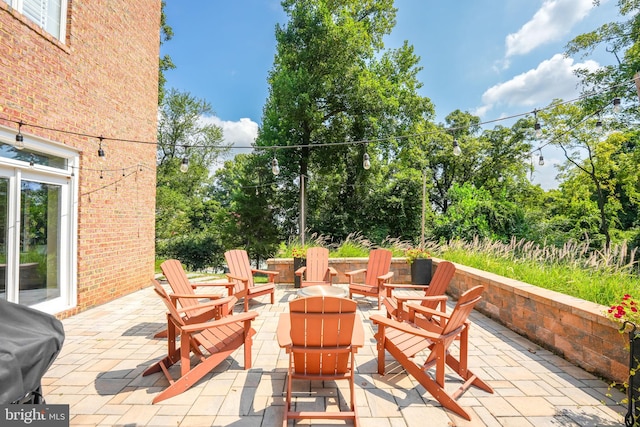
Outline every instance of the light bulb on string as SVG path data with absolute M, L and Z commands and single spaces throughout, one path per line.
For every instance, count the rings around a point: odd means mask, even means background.
M 365 170 L 369 170 L 371 166 L 369 154 L 365 152 L 363 156 L 363 167 Z
M 602 134 L 603 132 L 603 126 L 602 122 L 600 118 L 597 119 L 595 126 L 595 130 L 597 134 Z
M 21 150 L 24 149 L 24 138 L 22 134 L 21 133 L 21 126 L 24 124 L 21 120 L 18 124 L 18 132 L 15 137 L 16 144 L 14 146 L 17 150 Z
M 621 102 L 620 98 L 617 97 L 613 99 L 613 109 L 614 113 L 619 113 L 621 110 Z
M 541 151 L 539 153 L 539 157 L 538 162 L 539 166 L 544 166 L 544 158 Z
M 183 173 L 185 173 L 188 171 L 189 167 L 189 161 L 187 157 L 184 157 L 182 160 L 180 167 L 180 171 Z
M 541 126 L 537 118 L 537 110 L 534 110 L 535 124 L 534 123 L 535 138 L 539 139 L 540 138 L 542 137 L 542 133 Z
M 458 143 L 457 139 L 454 139 L 453 144 L 453 155 L 456 156 L 460 156 L 462 152 L 462 151 Z
M 278 160 L 274 157 L 272 160 L 271 164 L 272 166 L 272 172 L 275 176 L 279 175 L 280 171 Z
M 101 136 L 99 138 L 99 143 L 98 156 L 100 161 L 104 160 L 105 158 L 105 153 L 102 147 L 102 142 L 104 138 L 105 137 Z

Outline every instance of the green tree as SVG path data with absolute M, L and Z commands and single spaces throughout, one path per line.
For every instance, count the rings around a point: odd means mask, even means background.
M 630 151 L 629 137 L 621 132 L 610 132 L 602 137 L 596 130 L 595 122 L 597 118 L 590 114 L 581 105 L 556 102 L 552 108 L 540 114 L 551 144 L 558 146 L 564 154 L 567 162 L 560 169 L 563 182 L 561 188 L 567 200 L 580 200 L 578 211 L 582 211 L 584 218 L 576 219 L 585 233 L 591 230 L 592 220 L 588 219 L 593 211 L 589 206 L 595 207 L 599 223 L 597 232 L 602 238 L 602 242 L 608 249 L 612 240 L 612 229 L 619 225 L 624 203 L 628 209 L 632 207 L 637 213 L 638 205 L 638 180 L 640 176 L 634 161 L 638 154 Z M 587 235 L 592 241 L 600 242 L 596 235 Z M 571 208 L 564 206 L 570 211 L 575 209 L 575 202 Z M 558 212 L 566 216 L 566 211 Z
M 165 95 L 165 89 L 166 81 L 165 72 L 176 67 L 169 55 L 164 55 L 159 57 L 158 93 L 158 105 L 162 105 Z M 173 31 L 172 27 L 168 25 L 165 12 L 166 1 L 164 0 L 161 3 L 160 39 L 160 46 L 173 38 Z
M 215 183 L 212 189 L 212 196 L 221 203 L 222 207 L 217 216 L 216 221 L 220 230 L 224 244 L 225 250 L 240 248 L 246 249 L 250 257 L 258 263 L 275 254 L 281 237 L 278 233 L 277 221 L 278 211 L 270 201 L 274 199 L 276 192 L 274 178 L 268 165 L 268 159 L 258 155 L 238 154 L 233 161 L 229 161 L 215 173 Z
M 211 107 L 206 101 L 195 98 L 188 93 L 183 93 L 172 89 L 167 94 L 159 111 L 156 219 L 156 240 L 159 254 L 177 258 L 192 267 L 203 268 L 221 260 L 220 254 L 211 253 L 212 248 L 222 248 L 220 233 L 214 220 L 222 208 L 210 195 L 211 173 L 210 169 L 217 156 L 223 154 L 228 148 L 222 142 L 222 131 L 220 127 L 206 123 L 206 116 L 212 113 Z M 185 159 L 189 162 L 186 172 L 183 167 Z
M 392 0 L 365 1 L 353 0 L 288 0 L 281 2 L 289 18 L 287 24 L 276 28 L 277 51 L 274 66 L 269 75 L 270 93 L 264 109 L 263 122 L 257 142 L 258 147 L 290 145 L 296 148 L 270 151 L 280 164 L 278 201 L 282 203 L 283 229 L 294 228 L 299 214 L 300 194 L 308 194 L 308 229 L 340 238 L 372 222 L 372 212 L 362 207 L 372 206 L 370 195 L 372 184 L 380 181 L 376 173 L 383 174 L 397 148 L 397 141 L 368 142 L 395 134 L 409 133 L 416 123 L 432 117 L 434 108 L 428 99 L 417 95 L 416 91 L 421 85 L 417 79 L 419 59 L 407 43 L 398 49 L 384 50 L 382 40 L 395 26 L 395 11 Z M 362 167 L 365 152 L 371 157 L 372 167 L 368 172 Z

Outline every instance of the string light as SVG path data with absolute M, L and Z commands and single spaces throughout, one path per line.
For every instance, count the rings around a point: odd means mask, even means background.
M 185 173 L 188 171 L 189 167 L 189 161 L 187 157 L 184 157 L 182 160 L 180 167 L 180 171 L 183 173 Z
M 539 150 L 539 157 L 538 162 L 539 166 L 544 166 L 545 162 L 544 163 L 544 158 L 542 154 L 541 150 Z
M 363 156 L 363 167 L 365 170 L 369 170 L 371 166 L 369 154 L 365 152 Z
M 102 142 L 104 138 L 105 137 L 101 136 L 99 137 L 99 141 L 98 158 L 99 156 L 100 160 L 104 160 L 105 156 L 105 153 L 102 147 Z
M 535 138 L 539 139 L 542 137 L 542 133 L 541 126 L 537 118 L 537 110 L 534 110 L 535 123 L 534 126 L 535 134 Z
M 15 149 L 20 150 L 24 149 L 24 138 L 22 134 L 21 133 L 21 128 L 23 124 L 22 120 L 18 124 L 18 132 L 15 137 L 15 142 L 16 140 Z
M 453 155 L 456 156 L 460 156 L 462 152 L 462 151 L 458 143 L 457 139 L 454 139 L 453 144 Z
M 158 141 L 147 141 L 99 136 L 48 127 L 14 120 L 5 117 L 0 119 L 18 124 L 15 148 L 22 150 L 24 138 L 21 132 L 21 126 L 27 126 L 72 135 L 99 139 L 100 143 L 98 151 L 98 157 L 105 158 L 104 150 L 101 145 L 106 140 L 154 145 L 158 145 Z M 311 144 L 316 147 L 361 144 L 365 144 L 437 134 L 440 130 L 406 135 L 396 135 L 388 137 L 355 141 L 348 141 L 340 143 L 323 143 Z M 599 91 L 581 95 L 580 97 L 557 104 L 550 105 L 543 109 L 550 109 L 557 105 L 563 105 L 586 99 L 616 88 L 624 86 L 631 82 L 636 84 L 635 76 L 634 79 L 618 84 L 612 85 Z M 257 147 L 253 145 L 244 147 L 235 145 L 234 148 L 245 148 L 258 150 L 271 149 L 284 149 L 307 148 L 310 145 L 261 146 Z M 530 114 L 532 112 L 527 112 L 477 123 L 481 126 L 512 119 Z M 541 126 L 537 119 L 537 109 L 532 111 L 536 118 L 535 128 L 537 138 L 542 136 Z M 613 111 L 617 113 L 621 110 L 621 98 L 613 98 Z M 458 144 L 454 139 L 453 155 L 461 155 L 461 150 Z M 275 158 L 272 162 L 272 172 L 279 173 L 279 167 Z M 180 170 L 188 168 L 188 158 L 183 158 Z M 207 145 L 201 147 L 214 148 L 228 148 L 225 146 Z M 446 129 L 450 131 L 466 128 L 465 125 Z M 602 123 L 599 119 L 596 125 L 596 131 L 601 127 Z M 176 144 L 176 147 L 188 148 L 188 145 Z M 32 168 L 34 163 L 33 158 L 29 163 Z M 363 157 L 363 168 L 365 162 Z M 139 170 L 142 171 L 142 165 Z
M 613 99 L 613 109 L 614 113 L 619 113 L 621 110 L 621 102 L 620 98 L 617 98 L 617 97 Z
M 603 125 L 601 120 L 600 118 L 600 116 L 596 122 L 595 126 L 595 130 L 597 134 L 602 134 L 603 132 Z
M 278 160 L 274 157 L 272 160 L 271 164 L 272 166 L 272 172 L 275 176 L 279 175 L 280 171 Z

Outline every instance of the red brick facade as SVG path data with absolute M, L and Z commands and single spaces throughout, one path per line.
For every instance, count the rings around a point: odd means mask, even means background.
M 159 32 L 161 0 L 115 1 L 68 0 L 66 36 L 62 43 L 0 0 L 0 126 L 16 128 L 14 121 L 24 121 L 21 131 L 81 150 L 78 176 L 77 273 L 77 307 L 56 315 L 65 317 L 147 286 L 154 270 L 155 171 L 156 147 L 153 143 L 138 143 L 130 141 L 156 141 Z M 106 157 L 101 163 L 97 155 L 100 135 L 106 138 L 102 144 Z

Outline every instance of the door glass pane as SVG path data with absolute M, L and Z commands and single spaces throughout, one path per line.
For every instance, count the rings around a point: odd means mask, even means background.
M 6 265 L 7 253 L 7 243 L 8 199 L 8 188 L 9 180 L 5 178 L 0 178 L 0 298 L 7 299 L 6 283 L 7 271 Z
M 21 199 L 20 216 L 21 220 L 20 239 L 20 267 L 18 276 L 19 292 L 19 303 L 27 305 L 31 305 L 60 297 L 60 289 L 58 281 L 59 228 L 60 218 L 60 204 L 61 186 L 28 181 L 23 181 L 21 187 Z

